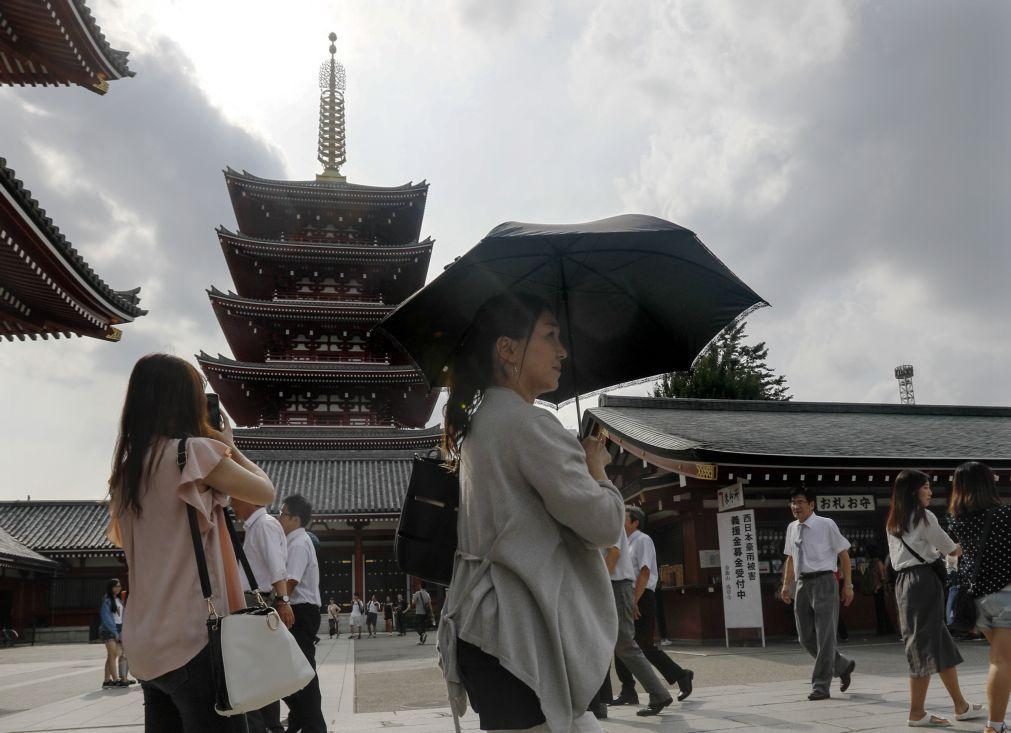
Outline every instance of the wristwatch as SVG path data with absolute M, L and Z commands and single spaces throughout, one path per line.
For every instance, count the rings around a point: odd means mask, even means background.
M 282 595 L 275 598 L 275 603 L 280 602 L 285 604 L 289 604 L 289 596 L 287 595 Z

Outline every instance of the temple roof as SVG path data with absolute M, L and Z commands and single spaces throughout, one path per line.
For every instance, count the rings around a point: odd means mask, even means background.
M 226 256 L 231 253 L 264 259 L 279 259 L 285 261 L 298 261 L 317 262 L 322 260 L 330 262 L 375 263 L 379 264 L 424 262 L 427 270 L 427 260 L 420 259 L 430 255 L 435 242 L 430 237 L 419 242 L 415 241 L 402 244 L 348 243 L 321 241 L 297 241 L 257 238 L 233 232 L 222 226 L 217 229 L 219 240 Z
M 0 567 L 11 567 L 31 569 L 33 568 L 54 570 L 58 567 L 58 563 L 39 554 L 17 540 L 4 530 L 0 529 Z
M 0 528 L 9 533 L 19 542 L 37 552 L 53 557 L 84 552 L 95 554 L 115 554 L 122 552 L 105 537 L 109 519 L 107 503 L 103 501 L 0 501 Z
M 598 407 L 589 409 L 584 416 L 584 430 L 592 421 L 603 425 L 617 442 L 663 458 L 726 465 L 886 467 L 944 468 L 969 460 L 980 460 L 996 468 L 1011 468 L 1011 407 L 995 407 L 684 399 L 602 396 Z
M 236 445 L 245 452 L 256 451 L 250 455 L 273 458 L 292 458 L 318 456 L 318 451 L 341 450 L 402 450 L 423 451 L 433 448 L 441 441 L 442 426 L 416 429 L 361 427 L 331 427 L 265 426 L 235 430 Z
M 263 300 L 242 297 L 230 291 L 225 293 L 212 286 L 207 292 L 212 304 L 230 310 L 233 314 L 245 317 L 260 318 L 269 317 L 285 320 L 310 321 L 323 322 L 328 321 L 351 322 L 355 321 L 376 322 L 394 310 L 395 306 L 375 303 L 314 300 Z
M 254 381 L 305 383 L 317 383 L 324 382 L 364 384 L 426 384 L 424 378 L 416 368 L 411 366 L 365 363 L 294 361 L 244 362 L 236 361 L 220 355 L 213 357 L 202 351 L 196 358 L 204 369 L 230 378 Z
M 343 228 L 359 240 L 393 244 L 412 242 L 419 238 L 428 188 L 427 182 L 405 184 L 397 187 L 366 186 L 331 180 L 289 181 L 262 178 L 228 168 L 224 172 L 239 230 L 248 235 L 265 239 L 297 238 L 298 232 L 311 228 Z
M 119 333 L 110 325 L 128 322 L 148 312 L 139 307 L 139 288 L 127 291 L 114 290 L 92 269 L 60 231 L 2 158 L 0 158 L 0 294 L 0 333 L 8 338 L 41 335 L 78 333 L 107 339 Z
M 64 85 L 75 84 L 103 95 L 108 89 L 107 80 L 134 76 L 127 64 L 128 53 L 111 48 L 84 0 L 9 0 L 0 9 L 0 83 L 11 85 Z

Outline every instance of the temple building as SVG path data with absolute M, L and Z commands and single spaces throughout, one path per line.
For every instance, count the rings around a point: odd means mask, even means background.
M 135 75 L 127 66 L 127 53 L 111 48 L 83 0 L 6 0 L 0 7 L 0 84 L 23 86 L 59 86 L 76 85 L 98 94 L 106 94 L 109 81 Z
M 604 395 L 583 417 L 584 432 L 596 424 L 608 432 L 614 462 L 609 470 L 628 503 L 640 505 L 648 515 L 644 530 L 655 542 L 662 585 L 658 593 L 663 636 L 679 640 L 757 639 L 759 628 L 768 636 L 785 636 L 792 631 L 792 610 L 774 595 L 780 587 L 786 526 L 793 520 L 788 504 L 790 490 L 800 485 L 816 490 L 819 513 L 834 519 L 852 545 L 850 552 L 857 579 L 873 557 L 888 555 L 884 527 L 889 509 L 892 483 L 900 470 L 912 468 L 928 473 L 933 483 L 932 509 L 944 525 L 952 472 L 963 461 L 977 460 L 993 467 L 1001 495 L 1011 497 L 1011 407 L 993 407 L 647 398 Z M 747 544 L 738 569 L 760 595 L 754 628 L 727 631 L 724 625 L 724 593 L 735 590 L 736 579 L 726 575 L 729 559 L 720 542 L 719 514 L 753 510 L 755 524 L 743 539 Z M 875 629 L 873 596 L 858 593 L 853 604 L 840 613 L 850 630 L 863 631 Z
M 0 158 L 0 335 L 9 341 L 78 335 L 118 342 L 121 336 L 119 326 L 147 313 L 139 305 L 139 288 L 127 291 L 115 291 L 92 269 L 60 231 L 2 158 Z
M 330 59 L 322 65 L 318 159 L 324 171 L 308 181 L 273 180 L 226 168 L 224 174 L 238 230 L 218 229 L 217 236 L 234 284 L 234 292 L 211 288 L 207 294 L 233 356 L 199 354 L 196 358 L 229 415 L 241 429 L 236 430 L 236 444 L 269 473 L 279 491 L 275 512 L 286 494 L 303 493 L 316 507 L 312 532 L 318 537 L 322 594 L 347 605 L 353 592 L 384 597 L 407 592 L 410 582 L 397 568 L 392 552 L 395 525 L 409 477 L 413 453 L 434 448 L 441 436 L 438 427 L 427 428 L 437 397 L 404 353 L 371 328 L 424 284 L 434 242 L 420 235 L 428 187 L 425 182 L 386 187 L 351 184 L 340 171 L 346 161 L 344 104 L 345 72 L 336 58 L 335 35 L 331 34 Z

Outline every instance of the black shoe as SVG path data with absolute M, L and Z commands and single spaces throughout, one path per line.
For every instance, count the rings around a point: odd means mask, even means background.
M 852 679 L 852 674 L 856 665 L 855 661 L 851 661 L 844 672 L 840 676 L 840 692 L 846 692 L 850 686 Z
M 105 680 L 102 684 L 103 689 L 104 688 L 111 687 L 116 685 L 116 681 L 110 680 Z
M 420 642 L 422 645 L 425 644 L 427 637 L 427 632 L 425 632 L 420 635 Z
M 614 706 L 621 705 L 638 705 L 639 703 L 637 694 L 633 691 L 630 692 L 622 691 L 619 696 L 610 702 L 609 704 Z
M 694 672 L 691 670 L 685 670 L 681 680 L 678 681 L 679 691 L 676 699 L 680 702 L 688 698 L 693 693 L 693 682 Z
M 590 707 L 590 711 L 598 720 L 607 719 L 607 705 L 602 701 L 591 703 Z
M 637 711 L 636 715 L 640 717 L 647 717 L 659 715 L 662 710 L 673 702 L 673 698 L 668 698 L 666 701 L 658 703 L 650 703 L 648 706 Z
M 828 699 L 830 698 L 830 694 L 827 691 L 815 690 L 808 695 L 808 700 L 813 701 L 818 701 Z

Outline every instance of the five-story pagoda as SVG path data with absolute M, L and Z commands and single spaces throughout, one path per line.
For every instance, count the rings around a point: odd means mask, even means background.
M 322 65 L 318 159 L 325 169 L 311 181 L 272 180 L 226 169 L 224 173 L 239 231 L 218 228 L 218 239 L 234 282 L 235 292 L 207 291 L 234 358 L 200 354 L 197 359 L 229 414 L 242 429 L 236 431 L 236 442 L 274 478 L 279 497 L 299 491 L 316 506 L 323 591 L 346 603 L 352 590 L 381 594 L 405 592 L 406 581 L 392 562 L 393 524 L 405 491 L 413 451 L 429 449 L 438 442 L 438 428 L 425 429 L 437 399 L 405 355 L 371 328 L 424 283 L 434 242 L 420 237 L 428 183 L 383 187 L 350 184 L 340 170 L 345 161 L 344 68 L 336 59 L 335 34 L 330 33 L 330 59 Z

